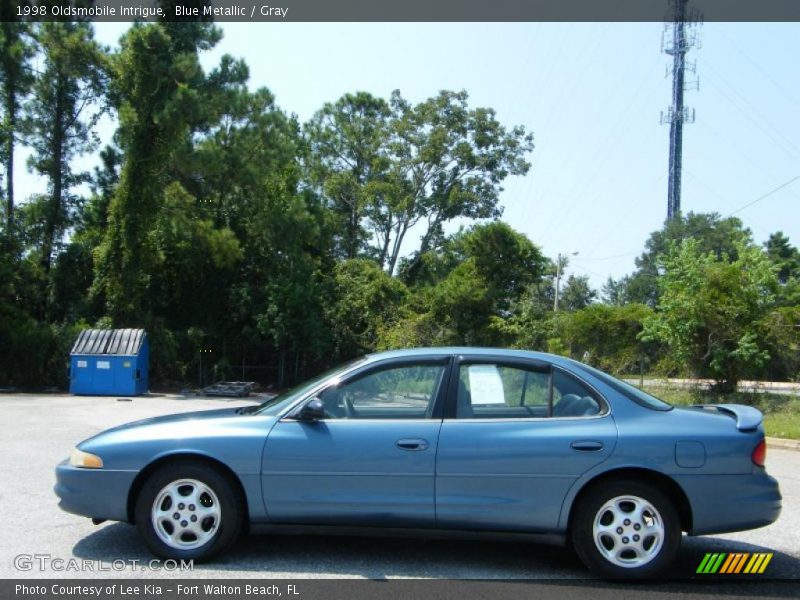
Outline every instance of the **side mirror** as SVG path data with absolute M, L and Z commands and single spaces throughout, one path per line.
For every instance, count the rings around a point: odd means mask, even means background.
M 296 418 L 301 421 L 317 421 L 325 418 L 325 410 L 322 402 L 317 396 L 305 404 L 296 415 Z

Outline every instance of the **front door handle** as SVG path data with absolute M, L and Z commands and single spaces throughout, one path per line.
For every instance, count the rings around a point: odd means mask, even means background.
M 430 446 L 427 440 L 420 438 L 404 438 L 396 441 L 396 446 L 401 449 L 411 451 L 418 451 L 425 450 Z
M 602 450 L 604 446 L 602 442 L 595 440 L 575 440 L 570 445 L 573 449 L 577 451 L 588 452 L 596 452 Z

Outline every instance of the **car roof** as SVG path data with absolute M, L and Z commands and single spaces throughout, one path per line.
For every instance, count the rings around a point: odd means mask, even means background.
M 379 360 L 425 356 L 458 355 L 482 356 L 494 358 L 518 358 L 544 361 L 562 365 L 570 365 L 573 361 L 565 357 L 547 353 L 527 350 L 484 347 L 465 347 L 456 346 L 452 347 L 436 347 L 414 348 L 385 351 L 366 355 L 367 360 L 371 362 Z

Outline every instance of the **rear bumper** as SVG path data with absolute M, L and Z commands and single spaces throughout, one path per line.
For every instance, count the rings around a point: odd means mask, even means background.
M 692 526 L 691 535 L 699 535 L 748 530 L 766 526 L 776 521 L 780 515 L 782 499 L 777 481 L 762 470 L 752 474 L 744 475 L 715 475 L 679 476 L 675 478 L 687 495 L 692 509 Z
M 128 521 L 127 504 L 129 491 L 138 471 L 119 471 L 103 469 L 91 469 L 72 467 L 66 459 L 56 467 L 56 484 L 53 490 L 59 499 L 59 507 L 67 512 L 92 518 L 122 521 Z

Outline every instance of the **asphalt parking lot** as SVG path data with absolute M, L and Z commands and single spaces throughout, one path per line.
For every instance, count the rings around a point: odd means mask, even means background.
M 151 416 L 202 409 L 251 404 L 248 400 L 185 399 L 177 396 L 148 396 L 120 402 L 115 398 L 74 397 L 65 395 L 0 395 L 0 413 L 4 427 L 0 428 L 0 503 L 3 519 L 3 534 L 0 538 L 0 578 L 164 577 L 164 571 L 147 564 L 152 559 L 130 525 L 108 522 L 95 527 L 89 520 L 60 511 L 53 490 L 55 464 L 66 457 L 77 442 L 101 430 L 125 422 Z M 589 576 L 576 557 L 565 549 L 521 543 L 300 536 L 252 536 L 241 541 L 234 550 L 211 564 L 199 564 L 177 575 L 182 578 L 364 578 L 585 579 Z M 758 530 L 725 535 L 684 539 L 681 555 L 668 577 L 675 579 L 696 578 L 695 569 L 706 552 L 774 552 L 766 574 L 772 578 L 800 580 L 800 452 L 771 449 L 767 461 L 768 470 L 779 479 L 784 499 L 783 514 L 776 524 Z M 94 565 L 95 573 L 53 567 L 53 561 L 75 558 Z M 45 555 L 50 559 L 32 559 L 29 569 L 15 557 Z

